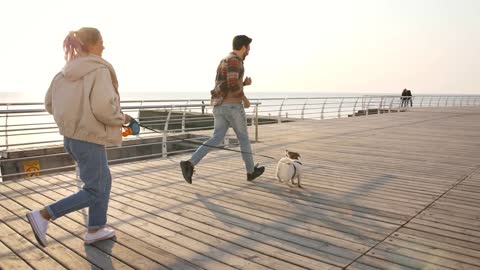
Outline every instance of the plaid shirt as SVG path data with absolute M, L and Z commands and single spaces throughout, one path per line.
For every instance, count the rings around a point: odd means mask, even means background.
M 229 95 L 232 97 L 236 97 L 240 98 L 244 96 L 243 87 L 243 82 L 244 70 L 243 61 L 232 51 L 228 56 L 221 61 L 217 69 L 217 73 L 215 81 L 215 88 L 211 92 L 211 105 L 215 106 L 221 104 L 226 96 Z

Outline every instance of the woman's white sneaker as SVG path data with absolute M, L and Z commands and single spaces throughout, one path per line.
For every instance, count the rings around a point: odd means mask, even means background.
M 27 212 L 26 216 L 31 226 L 34 233 L 36 239 L 41 246 L 46 247 L 47 243 L 46 236 L 46 232 L 48 228 L 48 220 L 46 219 L 41 215 L 39 210 L 35 210 L 37 211 Z
M 107 226 L 100 228 L 99 230 L 94 233 L 86 233 L 84 240 L 85 244 L 92 244 L 99 241 L 111 238 L 115 236 L 115 231 L 114 229 Z

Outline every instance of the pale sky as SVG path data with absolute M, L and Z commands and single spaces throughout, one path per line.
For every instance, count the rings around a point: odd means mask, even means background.
M 251 93 L 297 91 L 301 92 L 376 93 L 400 94 L 403 88 L 412 89 L 415 94 L 480 94 L 480 0 L 275 0 L 176 0 L 172 1 L 148 0 L 125 1 L 119 0 L 87 0 L 77 1 L 55 0 L 1 0 L 0 19 L 0 91 L 45 92 L 52 78 L 64 65 L 62 42 L 67 32 L 85 26 L 98 28 L 102 34 L 106 48 L 103 57 L 115 67 L 119 79 L 121 92 L 166 92 L 179 91 L 208 93 L 212 89 L 218 62 L 231 51 L 231 39 L 238 34 L 245 34 L 253 38 L 250 54 L 245 61 L 246 76 L 252 76 L 253 84 L 246 91 Z

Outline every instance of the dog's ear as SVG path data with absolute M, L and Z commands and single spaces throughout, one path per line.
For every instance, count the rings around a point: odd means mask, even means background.
M 295 152 L 289 152 L 289 155 L 291 159 L 298 159 L 300 156 L 300 154 Z

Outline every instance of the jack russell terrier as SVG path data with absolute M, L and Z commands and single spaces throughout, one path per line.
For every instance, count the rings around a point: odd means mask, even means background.
M 291 182 L 293 186 L 296 185 L 301 189 L 301 181 L 303 174 L 303 165 L 301 162 L 301 158 L 299 153 L 293 152 L 286 150 L 286 156 L 279 160 L 276 169 L 276 175 L 279 182 L 285 181 L 289 186 Z M 295 183 L 295 179 L 297 179 L 297 183 Z

